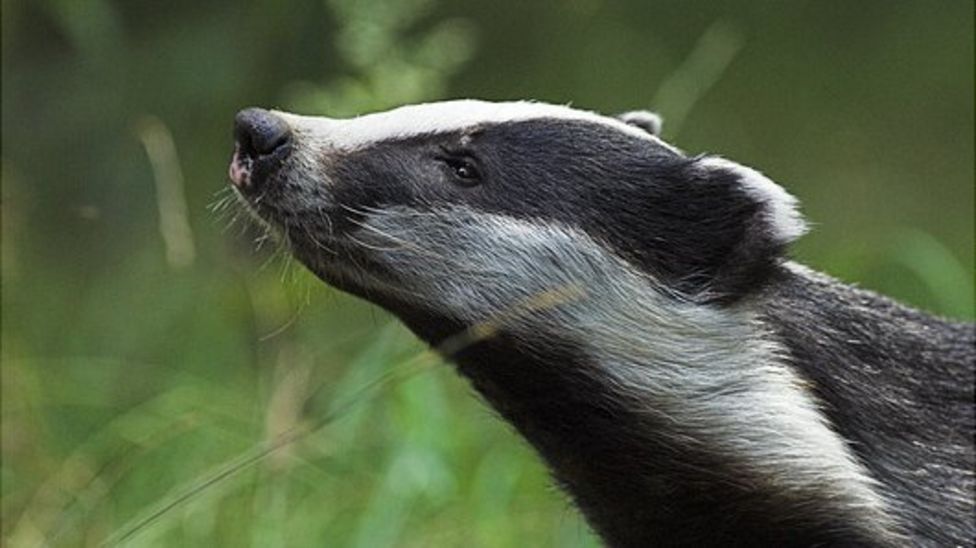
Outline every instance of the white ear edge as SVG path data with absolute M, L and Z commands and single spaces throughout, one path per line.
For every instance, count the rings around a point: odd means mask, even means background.
M 660 115 L 649 111 L 639 110 L 622 113 L 616 117 L 626 123 L 640 128 L 655 136 L 660 136 L 663 124 L 663 120 Z
M 717 156 L 708 156 L 700 160 L 700 165 L 709 170 L 714 169 L 733 173 L 737 175 L 744 191 L 750 196 L 765 206 L 766 216 L 775 239 L 784 245 L 797 239 L 808 231 L 808 226 L 798 209 L 798 200 L 781 186 L 756 170 Z

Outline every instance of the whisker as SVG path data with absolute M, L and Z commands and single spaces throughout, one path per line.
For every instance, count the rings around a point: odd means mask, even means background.
M 206 207 L 211 213 L 218 214 L 226 210 L 235 199 L 235 194 L 233 190 L 228 187 L 226 187 L 214 193 L 214 200 Z
M 361 206 L 362 210 L 360 213 L 368 213 L 381 214 L 388 213 L 388 210 L 381 208 L 373 206 Z M 348 208 L 351 209 L 353 208 Z
M 382 212 L 381 210 L 367 206 L 359 206 L 362 208 L 357 208 L 344 204 L 339 204 L 340 207 L 356 215 L 366 216 L 370 213 L 374 213 L 377 214 Z
M 256 251 L 260 251 L 263 247 L 268 241 L 273 241 L 274 239 L 272 235 L 268 233 L 265 233 L 255 238 L 254 242 Z
M 377 246 L 370 244 L 364 242 L 351 235 L 346 235 L 346 239 L 347 238 L 354 243 L 362 247 L 375 251 L 384 252 L 388 252 L 399 251 L 405 248 L 403 246 L 395 247 L 383 247 Z
M 268 268 L 271 264 L 277 260 L 284 260 L 286 263 L 291 257 L 289 250 L 291 246 L 290 241 L 285 233 L 278 238 L 271 234 L 270 239 L 277 243 L 273 253 L 264 261 L 258 269 L 259 271 L 263 271 Z
M 388 233 L 372 225 L 356 219 L 346 219 L 351 223 L 363 229 L 385 238 L 391 242 L 400 246 L 400 247 L 383 248 L 374 244 L 367 244 L 358 240 L 353 240 L 364 247 L 378 251 L 388 251 L 409 250 L 425 256 L 433 258 L 443 262 L 452 264 L 458 267 L 467 270 L 468 266 L 464 263 L 456 259 L 451 258 L 421 247 L 417 244 Z M 389 211 L 370 207 L 364 205 L 363 210 L 371 210 L 379 215 L 389 215 Z M 361 211 L 347 205 L 341 204 L 340 206 L 347 210 L 356 214 L 365 216 L 366 211 Z M 352 239 L 351 235 L 346 235 L 345 237 Z
M 336 251 L 322 243 L 308 227 L 308 226 L 303 224 L 301 227 L 303 231 L 313 243 L 317 247 L 333 255 L 337 255 Z
M 326 228 L 327 233 L 331 236 L 335 235 L 333 224 L 330 216 L 323 210 L 319 208 L 319 218 L 325 222 Z

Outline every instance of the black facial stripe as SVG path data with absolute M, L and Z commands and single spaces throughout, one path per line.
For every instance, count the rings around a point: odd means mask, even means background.
M 459 205 L 495 214 L 552 221 L 575 227 L 610 245 L 620 255 L 678 288 L 691 294 L 706 288 L 724 294 L 744 291 L 764 269 L 764 260 L 738 270 L 726 268 L 728 255 L 739 245 L 758 212 L 756 203 L 738 189 L 733 173 L 710 179 L 695 175 L 694 160 L 677 154 L 662 145 L 609 127 L 587 122 L 544 119 L 479 127 L 476 131 L 417 136 L 382 142 L 337 160 L 337 201 L 377 207 L 403 204 L 419 209 Z M 438 151 L 456 149 L 463 140 L 465 150 L 478 159 L 481 179 L 478 188 L 460 188 L 445 181 L 435 162 Z M 719 274 L 729 274 L 726 288 L 715 282 Z
M 387 141 L 337 157 L 322 158 L 330 173 L 330 194 L 336 231 L 356 229 L 349 211 L 402 205 L 422 211 L 459 205 L 478 211 L 571 226 L 607 244 L 612 251 L 680 291 L 695 295 L 706 291 L 717 299 L 731 300 L 759 285 L 778 258 L 780 249 L 765 237 L 760 204 L 743 191 L 737 174 L 716 169 L 706 173 L 696 167 L 696 158 L 686 157 L 657 142 L 591 122 L 550 119 L 542 119 L 482 126 L 465 131 L 419 135 Z M 478 185 L 460 185 L 454 173 L 443 165 L 444 150 L 463 150 L 478 162 Z

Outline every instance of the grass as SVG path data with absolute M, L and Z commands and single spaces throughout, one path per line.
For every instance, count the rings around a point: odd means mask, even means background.
M 268 82 L 239 95 L 251 76 L 274 80 L 261 40 L 238 30 L 286 26 L 275 40 L 302 35 L 276 3 L 258 3 L 253 20 L 210 12 L 210 19 L 185 9 L 168 23 L 152 9 L 105 1 L 81 10 L 69 2 L 46 3 L 53 23 L 21 6 L 22 22 L 60 27 L 71 54 L 11 69 L 10 74 L 50 94 L 5 87 L 3 180 L 2 441 L 0 519 L 6 546 L 480 546 L 596 546 L 595 539 L 527 446 L 470 393 L 469 387 L 384 312 L 327 288 L 294 264 L 255 253 L 250 238 L 214 222 L 188 191 L 221 186 L 212 163 L 216 121 L 192 125 L 185 118 L 237 108 L 257 89 L 274 86 L 284 105 L 300 111 L 345 115 L 443 96 L 469 81 L 483 95 L 554 96 L 552 89 L 532 80 L 520 46 L 499 48 L 468 19 L 437 19 L 435 2 L 327 1 L 336 31 L 323 37 L 321 21 L 308 23 L 316 43 L 301 45 L 311 58 L 328 43 L 335 53 L 327 81 Z M 784 59 L 761 62 L 771 27 L 735 9 L 737 20 L 715 19 L 662 77 L 652 70 L 671 49 L 634 51 L 620 70 L 662 82 L 650 105 L 663 111 L 666 135 L 694 141 L 711 132 L 727 145 L 776 131 L 776 122 L 794 120 L 784 112 L 746 109 L 755 91 L 773 87 L 780 96 L 825 88 L 829 95 L 783 99 L 810 127 L 790 127 L 797 138 L 814 135 L 839 96 L 855 97 L 856 112 L 833 113 L 849 132 L 830 133 L 809 150 L 831 150 L 849 160 L 851 173 L 840 178 L 799 156 L 779 160 L 812 177 L 804 191 L 829 203 L 834 216 L 818 215 L 825 226 L 857 227 L 858 236 L 825 241 L 815 232 L 800 242 L 800 258 L 817 268 L 938 313 L 970 319 L 974 316 L 971 254 L 959 259 L 942 240 L 918 229 L 868 231 L 870 194 L 854 195 L 879 158 L 858 159 L 856 152 L 896 146 L 899 141 L 859 146 L 874 120 L 858 117 L 873 81 L 856 78 L 842 91 L 830 54 L 804 60 L 802 73 L 787 71 L 797 57 L 793 36 L 781 36 Z M 928 177 L 931 166 L 972 154 L 938 123 L 962 118 L 932 107 L 925 128 L 881 133 L 907 136 Z M 704 117 L 695 115 L 711 89 L 748 74 L 752 65 L 771 78 L 715 94 L 755 115 L 753 132 L 713 103 Z M 855 75 L 878 74 L 884 98 L 927 105 L 950 105 L 884 79 L 904 58 L 890 57 Z M 47 27 L 24 27 L 7 52 L 60 52 Z M 573 97 L 595 82 L 608 106 L 638 85 L 588 74 L 571 89 Z M 507 86 L 485 87 L 479 75 L 504 76 L 483 68 L 511 53 Z M 925 183 L 935 196 L 955 188 L 960 176 L 952 170 Z M 945 237 L 967 223 L 949 215 L 928 223 Z M 913 196 L 914 180 L 891 176 L 890 197 Z M 133 117 L 131 143 L 119 143 L 112 122 Z M 910 218 L 913 205 L 893 201 L 883 219 Z M 497 50 L 452 81 L 481 45 Z M 817 48 L 836 27 L 832 16 L 825 27 L 810 25 Z M 806 26 L 812 15 L 798 3 L 783 13 Z M 674 23 L 668 18 L 640 35 L 664 37 Z M 192 63 L 200 57 L 215 71 L 202 79 Z M 938 53 L 946 25 L 936 21 L 932 45 Z M 144 111 L 161 107 L 173 130 Z M 926 68 L 939 56 L 919 49 Z M 777 161 L 775 148 L 762 150 L 763 161 Z M 889 113 L 915 112 L 896 102 Z M 569 32 L 557 51 L 580 37 Z M 890 25 L 902 45 L 903 25 Z M 678 32 L 690 38 L 698 22 Z M 89 180 L 76 185 L 76 169 Z M 818 85 L 803 85 L 808 72 Z M 222 41 L 239 33 L 246 41 Z M 909 12 L 904 21 L 923 23 Z
M 274 268 L 246 274 L 220 291 L 204 269 L 180 269 L 166 299 L 196 305 L 162 310 L 151 331 L 119 337 L 118 345 L 141 348 L 143 340 L 177 337 L 170 346 L 155 339 L 140 356 L 100 358 L 93 351 L 70 358 L 48 357 L 5 318 L 3 405 L 4 442 L 3 483 L 4 531 L 10 546 L 77 545 L 306 546 L 454 545 L 505 546 L 524 543 L 588 546 L 594 541 L 561 494 L 554 491 L 531 452 L 472 397 L 464 384 L 392 320 L 363 303 L 332 292 L 297 270 L 291 275 L 300 279 L 282 283 Z M 120 334 L 134 325 L 126 315 L 98 314 L 90 308 L 80 324 Z M 224 324 L 246 329 L 243 336 L 225 332 Z M 120 275 L 140 279 L 144 269 L 136 268 Z M 123 356 L 119 349 L 104 349 L 105 355 Z M 82 335 L 82 345 L 96 339 Z

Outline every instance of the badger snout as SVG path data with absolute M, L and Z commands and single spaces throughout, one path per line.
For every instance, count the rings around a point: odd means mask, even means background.
M 292 132 L 288 124 L 280 116 L 260 108 L 249 108 L 239 112 L 235 118 L 234 127 L 235 149 L 229 168 L 229 176 L 233 184 L 242 190 L 252 190 L 259 187 L 278 170 L 291 149 Z

